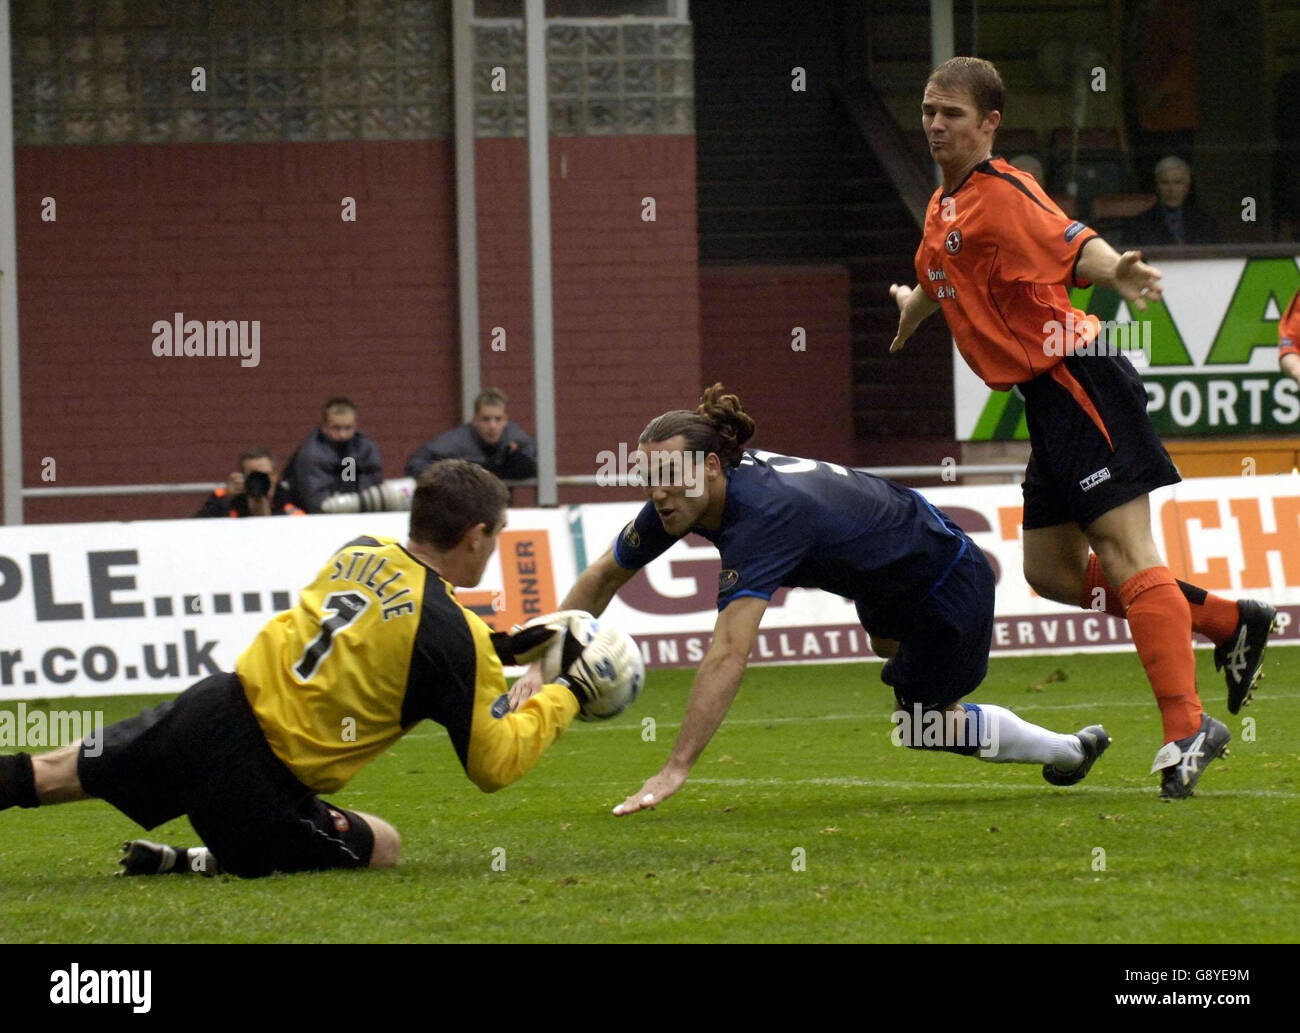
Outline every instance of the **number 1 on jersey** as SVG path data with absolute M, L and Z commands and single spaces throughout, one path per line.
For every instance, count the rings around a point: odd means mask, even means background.
M 309 680 L 332 649 L 334 633 L 345 627 L 360 616 L 370 604 L 369 597 L 354 591 L 330 593 L 324 600 L 321 611 L 334 614 L 321 622 L 319 635 L 309 643 L 300 659 L 293 669 L 296 676 L 302 681 Z

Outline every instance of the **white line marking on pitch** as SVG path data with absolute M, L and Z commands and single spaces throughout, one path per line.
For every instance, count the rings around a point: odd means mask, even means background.
M 688 784 L 728 787 L 818 785 L 841 787 L 892 788 L 907 790 L 966 790 L 986 792 L 990 790 L 1012 790 L 1045 792 L 1043 785 L 1030 784 L 979 782 L 948 783 L 866 778 L 851 776 L 801 778 L 720 778 L 702 777 L 689 779 Z M 1243 796 L 1290 799 L 1300 799 L 1300 792 L 1265 789 L 1235 789 L 1209 793 L 1216 797 Z M 1154 786 L 1115 787 L 1098 785 L 1094 788 L 1099 793 L 1124 793 L 1154 796 Z
M 863 721 L 878 722 L 881 727 L 889 727 L 889 714 L 879 712 L 755 718 L 726 718 L 723 728 L 747 725 L 771 725 L 796 724 L 825 721 Z M 1071 711 L 1089 715 L 1102 714 L 1116 708 L 1155 706 L 1151 697 L 1105 703 L 1088 702 L 1070 703 L 1033 703 L 1017 704 L 997 703 L 1017 713 L 1029 711 Z M 587 724 L 582 732 L 626 732 L 635 725 L 620 723 Z M 1270 700 L 1300 700 L 1300 693 L 1270 693 L 1259 698 L 1266 703 Z M 435 734 L 435 728 L 419 727 L 404 737 L 410 739 Z M 680 728 L 681 722 L 657 721 L 656 728 Z M 997 702 L 991 699 L 983 701 L 993 705 Z M 1238 718 L 1252 715 L 1242 713 Z M 965 700 L 976 703 L 981 700 Z
M 759 718 L 727 718 L 722 726 L 794 724 L 822 721 L 841 721 L 862 720 L 880 723 L 887 727 L 889 723 L 889 713 L 857 713 Z M 1024 711 L 1073 711 L 1083 714 L 1102 714 L 1111 709 L 1122 707 L 1154 707 L 1154 700 L 1150 697 L 1136 699 L 1106 703 L 1086 702 L 1053 704 L 1043 703 L 1010 704 L 997 703 L 1017 713 Z M 626 731 L 629 725 L 592 724 L 587 727 L 592 731 Z M 1275 693 L 1261 698 L 1266 702 L 1270 700 L 1291 700 L 1300 699 L 1300 693 Z M 680 722 L 656 721 L 657 728 L 680 728 Z M 995 704 L 994 700 L 990 699 L 983 702 Z M 976 704 L 982 701 L 965 699 Z

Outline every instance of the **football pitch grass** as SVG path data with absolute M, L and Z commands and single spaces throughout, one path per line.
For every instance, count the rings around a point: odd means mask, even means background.
M 0 814 L 0 941 L 82 943 L 159 942 L 776 942 L 1294 942 L 1300 935 L 1300 868 L 1295 861 L 1300 809 L 1300 649 L 1273 647 L 1256 703 L 1230 718 L 1209 651 L 1196 651 L 1201 697 L 1234 733 L 1230 757 L 1213 762 L 1193 800 L 1162 803 L 1149 765 L 1161 741 L 1159 715 L 1134 653 L 997 659 L 973 700 L 1006 704 L 1029 720 L 1064 732 L 1102 721 L 1115 741 L 1082 785 L 1050 788 L 1033 765 L 1004 765 L 895 747 L 889 740 L 892 699 L 874 664 L 752 668 L 722 728 L 683 789 L 656 811 L 615 819 L 608 811 L 659 768 L 676 734 L 693 671 L 651 671 L 642 697 L 628 713 L 603 725 L 576 723 L 523 780 L 495 795 L 483 795 L 465 778 L 442 728 L 425 722 L 361 773 L 334 802 L 388 818 L 403 833 L 402 863 L 392 871 L 297 874 L 250 881 L 229 877 L 112 878 L 119 844 L 144 832 L 100 801 Z M 108 722 L 157 702 L 158 697 L 51 701 L 49 706 L 102 709 Z M 147 835 L 173 845 L 198 842 L 184 818 Z M 1243 717 L 1254 718 L 1254 741 L 1243 741 Z M 654 718 L 656 741 L 645 741 L 644 719 Z

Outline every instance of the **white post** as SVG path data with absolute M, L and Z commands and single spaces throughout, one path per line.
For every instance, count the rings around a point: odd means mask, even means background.
M 23 522 L 20 358 L 18 326 L 16 248 L 16 219 L 12 103 L 10 8 L 8 0 L 0 0 L 0 475 L 3 481 L 3 513 L 5 525 L 17 525 Z
M 954 17 L 952 0 L 930 0 L 931 26 L 931 68 L 936 68 L 954 55 L 955 40 Z M 932 164 L 935 174 L 937 183 L 942 183 L 942 173 L 936 164 Z
M 532 282 L 536 439 L 538 443 L 538 505 L 553 506 L 557 504 L 556 473 L 557 450 L 555 416 L 551 234 L 549 179 L 549 128 L 545 37 L 546 29 L 544 0 L 525 0 L 530 224 L 530 247 Z
M 458 279 L 459 328 L 462 401 L 462 418 L 467 422 L 473 417 L 473 401 L 481 389 L 479 337 L 478 259 L 476 211 L 475 110 L 473 75 L 472 0 L 453 0 L 453 69 Z

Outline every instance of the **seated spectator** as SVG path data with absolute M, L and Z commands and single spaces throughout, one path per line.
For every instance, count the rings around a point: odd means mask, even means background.
M 224 487 L 217 488 L 205 502 L 195 517 L 238 517 L 280 515 L 303 515 L 303 510 L 293 504 L 288 491 L 275 469 L 273 454 L 267 448 L 252 448 L 239 455 L 239 470 L 230 474 Z
M 1170 155 L 1160 160 L 1155 167 L 1155 178 L 1158 201 L 1152 208 L 1128 220 L 1121 230 L 1124 245 L 1177 245 L 1222 243 L 1215 220 L 1186 203 L 1192 183 L 1190 166 L 1180 158 Z
M 293 501 L 309 513 L 320 513 L 323 500 L 334 494 L 357 492 L 383 481 L 381 456 L 376 443 L 357 428 L 357 409 L 346 397 L 333 397 L 323 405 L 321 424 L 297 450 L 286 468 L 286 476 Z
M 532 438 L 518 425 L 508 420 L 506 413 L 507 398 L 502 391 L 488 387 L 476 397 L 473 421 L 450 430 L 426 443 L 409 457 L 405 470 L 406 476 L 417 477 L 429 465 L 440 459 L 456 458 L 467 460 L 483 467 L 503 480 L 526 480 L 537 475 L 536 446 Z

